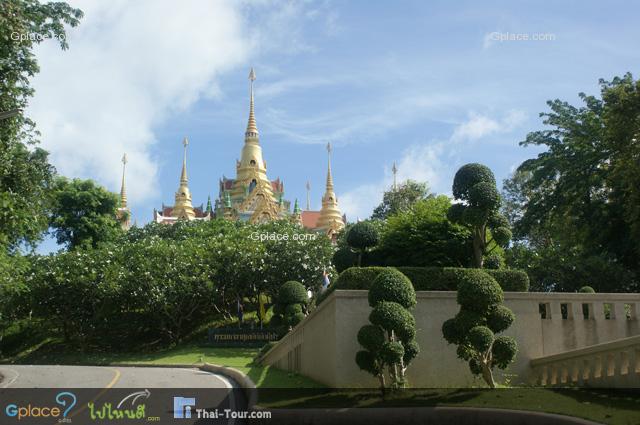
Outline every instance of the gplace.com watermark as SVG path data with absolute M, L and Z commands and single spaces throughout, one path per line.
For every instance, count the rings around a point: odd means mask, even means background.
M 13 41 L 18 41 L 22 42 L 29 41 L 35 41 L 40 42 L 49 39 L 53 39 L 61 41 L 64 41 L 66 38 L 65 34 L 51 34 L 29 33 L 23 33 L 13 31 L 15 32 L 10 33 L 10 39 Z
M 555 41 L 557 37 L 555 33 L 550 33 L 546 32 L 542 33 L 525 33 L 503 32 L 494 31 L 486 35 L 486 39 L 493 42 L 501 42 L 524 41 Z
M 296 233 L 290 234 L 286 233 L 266 232 L 262 233 L 258 232 L 254 232 L 249 235 L 251 240 L 264 242 L 265 241 L 287 241 L 291 240 L 298 241 L 313 241 L 317 239 L 317 235 L 310 233 Z

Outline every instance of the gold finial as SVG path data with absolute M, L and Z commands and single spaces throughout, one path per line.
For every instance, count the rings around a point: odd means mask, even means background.
M 187 137 L 184 137 L 183 142 L 184 150 L 183 159 L 183 163 L 180 182 L 182 183 L 180 184 L 185 184 L 188 182 L 187 171 L 186 163 L 187 161 L 187 147 L 189 143 Z
M 310 209 L 310 194 L 311 186 L 309 181 L 306 182 L 307 199 L 306 206 L 306 210 L 309 211 Z
M 331 157 L 332 147 L 330 142 L 328 142 L 326 147 L 328 154 L 328 165 L 327 180 L 326 184 L 327 190 L 333 190 L 333 184 L 331 168 Z
M 254 106 L 253 81 L 254 82 L 256 78 L 255 72 L 252 67 L 249 75 L 250 85 L 250 105 L 249 118 L 246 132 L 245 133 L 245 137 L 258 137 L 258 131 L 256 121 L 255 119 Z
M 127 198 L 125 180 L 125 172 L 127 161 L 127 157 L 126 153 L 124 153 L 121 162 L 122 160 L 123 168 L 122 172 L 121 193 L 120 191 L 121 199 L 121 208 L 126 208 L 127 206 Z
M 393 190 L 395 191 L 397 188 L 397 174 L 398 170 L 395 160 L 392 167 L 393 179 Z

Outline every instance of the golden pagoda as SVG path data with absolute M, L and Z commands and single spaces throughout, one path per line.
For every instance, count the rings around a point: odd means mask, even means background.
M 249 93 L 250 97 L 249 116 L 242 150 L 240 159 L 236 161 L 236 179 L 228 179 L 224 177 L 220 181 L 220 190 L 218 199 L 216 203 L 216 216 L 221 217 L 242 219 L 253 223 L 266 222 L 287 217 L 290 203 L 284 200 L 284 183 L 278 179 L 274 181 L 270 181 L 267 176 L 267 165 L 263 158 L 255 116 L 254 91 L 253 86 L 256 76 L 252 67 L 249 76 Z M 230 207 L 233 213 L 228 212 Z
M 154 210 L 154 221 L 160 223 L 172 223 L 179 219 L 186 220 L 208 220 L 212 217 L 209 213 L 205 212 L 202 205 L 200 207 L 194 208 L 192 204 L 192 198 L 190 190 L 188 186 L 187 165 L 187 146 L 190 144 L 186 136 L 183 140 L 183 147 L 184 147 L 182 168 L 179 187 L 175 194 L 175 204 L 171 207 L 163 206 L 161 211 Z
M 267 164 L 263 157 L 255 113 L 254 86 L 256 75 L 252 67 L 249 74 L 249 115 L 240 157 L 236 162 L 236 178 L 222 177 L 219 181 L 219 194 L 213 206 L 209 197 L 206 210 L 202 207 L 193 207 L 188 182 L 186 165 L 188 139 L 184 139 L 184 152 L 180 185 L 175 195 L 175 204 L 171 206 L 163 206 L 160 211 L 154 209 L 154 222 L 170 224 L 179 219 L 190 220 L 209 220 L 213 218 L 247 221 L 253 223 L 260 223 L 283 219 L 296 223 L 308 229 L 324 233 L 334 240 L 337 233 L 345 227 L 346 219 L 338 209 L 338 200 L 335 194 L 331 169 L 331 144 L 327 145 L 329 156 L 326 190 L 322 200 L 322 207 L 320 211 L 310 211 L 310 183 L 306 182 L 307 196 L 306 208 L 303 212 L 296 199 L 293 211 L 290 211 L 291 203 L 284 199 L 284 182 L 278 178 L 272 181 L 267 177 Z
M 338 206 L 338 200 L 334 190 L 334 188 L 331 167 L 331 144 L 327 143 L 328 161 L 328 166 L 325 193 L 322 199 L 322 205 L 317 223 L 316 228 L 326 233 L 330 238 L 334 238 L 337 233 L 345 227 L 345 220 Z
M 128 230 L 130 227 L 131 212 L 130 211 L 127 204 L 127 197 L 125 179 L 125 175 L 127 160 L 126 152 L 122 158 L 122 178 L 120 194 L 120 205 L 116 213 L 116 218 L 120 223 L 123 230 Z

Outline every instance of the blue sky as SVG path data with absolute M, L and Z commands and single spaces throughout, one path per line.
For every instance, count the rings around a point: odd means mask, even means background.
M 194 204 L 206 203 L 207 195 L 217 196 L 219 176 L 232 176 L 242 145 L 248 110 L 248 72 L 252 65 L 256 71 L 256 115 L 269 178 L 283 177 L 288 200 L 305 199 L 305 181 L 312 184 L 312 208 L 319 208 L 326 171 L 326 142 L 334 143 L 333 170 L 338 199 L 350 220 L 367 217 L 391 182 L 392 161 L 399 163 L 399 177 L 428 180 L 434 192 L 449 193 L 454 172 L 467 161 L 490 165 L 499 181 L 537 151 L 517 146 L 528 132 L 542 127 L 538 113 L 547 110 L 545 100 L 559 98 L 576 104 L 578 92 L 597 93 L 597 80 L 638 71 L 639 5 L 627 2 L 564 1 L 479 2 L 385 1 L 129 2 L 121 0 L 112 2 L 70 2 L 86 10 L 83 23 L 68 34 L 70 50 L 62 53 L 49 41 L 37 49 L 42 71 L 34 83 L 37 92 L 30 111 L 42 130 L 43 145 L 52 152 L 52 161 L 63 175 L 95 179 L 115 192 L 119 189 L 120 157 L 125 150 L 130 157 L 129 200 L 138 225 L 149 222 L 154 207 L 172 203 L 178 183 L 183 135 L 190 138 L 189 175 Z M 510 34 L 531 40 L 498 41 Z

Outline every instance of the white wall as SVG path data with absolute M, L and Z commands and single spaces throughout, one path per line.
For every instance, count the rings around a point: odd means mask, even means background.
M 511 293 L 506 292 L 505 303 L 516 314 L 516 322 L 504 333 L 516 338 L 520 350 L 515 361 L 506 372 L 512 383 L 531 383 L 534 379 L 530 365 L 532 359 L 640 334 L 637 315 L 640 310 L 640 294 Z M 360 371 L 355 363 L 355 354 L 360 348 L 356 339 L 357 331 L 367 323 L 370 310 L 367 300 L 367 291 L 336 290 L 309 316 L 281 340 L 264 358 L 263 362 L 283 369 L 294 370 L 332 387 L 356 388 L 377 386 L 377 381 L 365 372 Z M 480 380 L 472 376 L 465 362 L 457 359 L 454 346 L 447 344 L 441 333 L 441 324 L 459 311 L 455 292 L 441 291 L 419 291 L 417 295 L 418 303 L 413 312 L 416 318 L 417 339 L 422 351 L 408 368 L 407 374 L 411 387 L 457 387 L 483 384 Z M 590 304 L 593 317 L 585 320 L 582 313 L 582 303 Z M 548 305 L 549 318 L 542 320 L 539 310 L 540 303 Z M 611 303 L 612 319 L 604 319 L 604 303 Z M 560 306 L 563 302 L 568 304 L 569 317 L 563 319 Z M 633 317 L 627 320 L 624 304 L 628 304 Z M 497 374 L 497 380 L 503 379 Z

